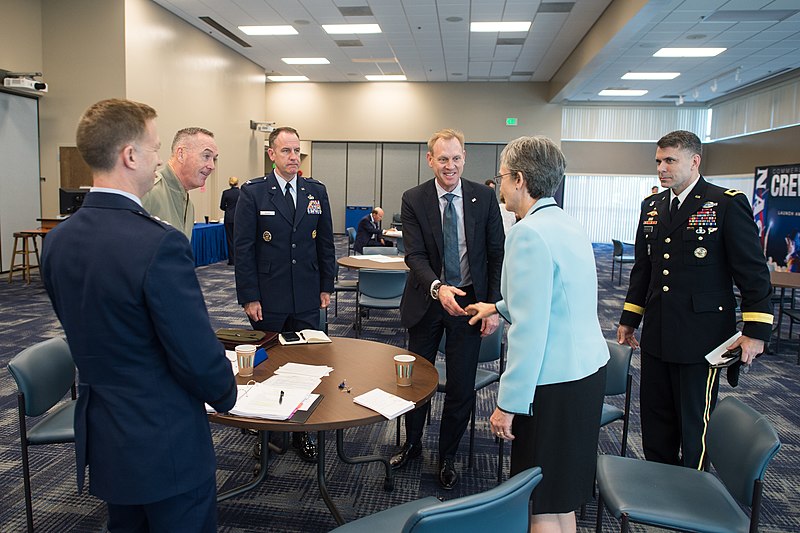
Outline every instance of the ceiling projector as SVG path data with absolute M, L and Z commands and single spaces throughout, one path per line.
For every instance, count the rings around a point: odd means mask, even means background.
M 4 87 L 12 89 L 37 92 L 47 92 L 48 88 L 47 83 L 24 77 L 7 77 L 3 79 Z

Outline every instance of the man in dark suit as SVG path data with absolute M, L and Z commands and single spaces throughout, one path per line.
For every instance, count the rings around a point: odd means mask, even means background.
M 401 322 L 409 331 L 409 350 L 422 356 L 433 364 L 442 335 L 446 333 L 447 386 L 439 437 L 439 481 L 444 489 L 451 489 L 459 482 L 454 460 L 461 438 L 467 426 L 474 399 L 474 383 L 481 338 L 492 333 L 499 325 L 497 314 L 471 327 L 464 307 L 477 301 L 497 302 L 500 298 L 500 284 L 504 239 L 503 225 L 494 191 L 484 185 L 461 179 L 466 156 L 463 133 L 446 128 L 434 134 L 428 142 L 427 160 L 435 178 L 404 192 L 401 211 L 406 252 L 405 260 L 410 270 L 401 305 Z M 396 469 L 421 454 L 421 443 L 427 408 L 426 404 L 406 414 L 407 439 L 401 450 L 389 460 Z
M 380 225 L 384 215 L 384 212 L 379 206 L 372 209 L 371 213 L 363 217 L 359 222 L 353 248 L 355 252 L 362 253 L 364 246 L 386 246 L 385 240 L 381 237 L 382 233 Z
M 319 309 L 329 305 L 334 283 L 335 259 L 331 213 L 326 187 L 318 181 L 297 176 L 300 164 L 300 143 L 297 131 L 288 127 L 274 129 L 269 136 L 268 154 L 274 165 L 274 170 L 267 176 L 250 180 L 242 186 L 235 213 L 235 275 L 238 301 L 243 307 L 254 329 L 266 331 L 298 331 L 304 329 L 319 329 Z M 293 443 L 302 459 L 316 461 L 316 448 L 305 433 L 295 433 Z
M 239 197 L 240 191 L 238 187 L 238 178 L 234 176 L 229 178 L 230 189 L 224 190 L 221 197 L 220 208 L 224 213 L 224 227 L 226 235 L 226 239 L 228 252 L 228 265 L 234 265 L 234 221 L 236 205 Z
M 700 174 L 702 146 L 697 135 L 686 131 L 676 131 L 660 138 L 656 152 L 657 171 L 664 191 L 648 197 L 643 204 L 635 244 L 635 261 L 617 335 L 618 343 L 638 347 L 634 332 L 643 318 L 640 400 L 643 448 L 647 460 L 702 469 L 706 458 L 704 440 L 709 415 L 716 402 L 719 382 L 718 369 L 710 368 L 704 356 L 731 337 L 736 331 L 736 301 L 733 291 L 734 282 L 741 292 L 742 335 L 726 348 L 742 348 L 741 362 L 748 364 L 763 350 L 772 328 L 770 278 L 749 203 L 741 191 L 724 189 L 706 182 Z
M 153 176 L 160 163 L 154 108 L 127 100 L 105 100 L 91 106 L 83 115 L 77 129 L 77 148 L 93 171 L 93 185 L 80 210 L 49 233 L 42 255 L 43 279 L 80 374 L 79 393 L 75 416 L 78 489 L 83 490 L 85 465 L 90 466 L 90 492 L 107 503 L 109 531 L 216 531 L 215 457 L 204 401 L 223 413 L 234 406 L 237 386 L 230 365 L 212 328 L 195 272 L 191 245 L 180 231 L 148 215 L 139 200 L 153 185 Z

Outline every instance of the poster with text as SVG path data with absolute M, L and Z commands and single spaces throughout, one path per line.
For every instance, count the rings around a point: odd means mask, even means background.
M 762 245 L 770 270 L 800 272 L 800 163 L 787 165 L 756 167 L 753 200 L 753 211 Z

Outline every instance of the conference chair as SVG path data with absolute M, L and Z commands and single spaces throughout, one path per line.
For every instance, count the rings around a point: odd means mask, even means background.
M 63 338 L 52 338 L 29 347 L 17 354 L 8 364 L 8 369 L 18 387 L 17 395 L 25 503 L 28 532 L 34 531 L 33 523 L 31 485 L 28 450 L 29 446 L 75 442 L 74 415 L 76 401 L 75 368 L 68 345 Z M 42 417 L 31 428 L 27 427 L 26 417 Z M 68 391 L 71 391 L 71 401 L 61 402 Z
M 503 339 L 503 328 L 502 323 L 494 333 L 482 339 L 478 360 L 479 364 L 476 372 L 475 383 L 475 389 L 476 395 L 471 412 L 469 442 L 468 467 L 472 469 L 477 399 L 477 392 L 494 383 L 498 382 L 505 365 L 505 353 Z M 446 392 L 447 376 L 446 363 L 442 357 L 437 357 L 435 364 L 439 377 L 437 392 Z M 502 480 L 502 462 L 504 441 L 496 438 L 499 442 L 497 476 L 498 482 Z M 443 356 L 445 348 L 446 335 L 443 333 L 438 350 Z M 430 423 L 430 409 L 427 416 Z M 499 361 L 496 366 L 491 363 Z
M 364 269 L 359 269 L 356 315 L 356 337 L 358 338 L 362 329 L 362 311 L 370 309 L 399 309 L 407 277 L 407 271 Z
M 395 229 L 402 231 L 402 223 L 401 214 L 399 213 L 394 213 L 392 217 L 392 220 L 390 226 Z
M 353 227 L 346 227 L 346 231 L 348 238 L 348 255 L 353 255 L 353 248 L 356 237 L 356 229 Z
M 365 246 L 362 250 L 362 255 L 397 255 L 398 251 L 396 248 L 387 246 Z
M 717 475 L 705 471 L 611 455 L 602 455 L 598 457 L 597 478 L 599 492 L 596 531 L 602 531 L 602 511 L 604 504 L 614 517 L 621 521 L 621 531 L 627 532 L 630 521 L 673 530 L 707 532 L 756 532 L 761 508 L 763 480 L 768 465 L 781 446 L 777 433 L 767 419 L 735 397 L 730 396 L 721 400 L 711 415 L 708 426 L 706 448 L 709 459 Z M 750 516 L 741 508 L 750 507 Z
M 629 345 L 620 345 L 616 341 L 606 340 L 610 354 L 610 358 L 607 365 L 605 397 L 616 396 L 624 394 L 624 409 L 608 403 L 603 404 L 601 419 L 601 427 L 609 424 L 618 420 L 622 420 L 623 424 L 620 449 L 620 456 L 626 456 L 631 398 L 632 378 L 630 371 L 630 366 L 633 350 Z
M 338 316 L 338 292 L 350 292 L 357 293 L 357 280 L 348 280 L 339 278 L 339 265 L 337 261 L 335 268 L 334 288 L 335 308 L 334 316 Z
M 614 272 L 616 263 L 619 263 L 618 285 L 622 284 L 621 283 L 623 264 L 630 264 L 635 262 L 635 257 L 636 256 L 624 253 L 624 246 L 622 242 L 612 238 L 613 249 L 611 278 L 613 283 Z
M 488 531 L 501 531 L 505 533 L 527 533 L 529 529 L 529 501 L 531 493 L 541 480 L 542 475 L 540 467 L 534 467 L 519 473 L 503 483 L 487 491 L 447 501 L 441 501 L 432 496 L 399 505 L 359 519 L 336 528 L 330 533 L 436 533 L 457 531 L 461 533 L 484 533 Z

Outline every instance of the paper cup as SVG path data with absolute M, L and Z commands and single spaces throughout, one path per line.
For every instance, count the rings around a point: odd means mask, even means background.
M 254 369 L 254 358 L 257 347 L 254 345 L 245 344 L 236 346 L 235 349 L 237 357 L 237 362 L 239 369 L 239 375 L 243 377 L 249 377 L 253 375 Z
M 394 356 L 396 382 L 398 386 L 411 386 L 411 379 L 415 357 L 411 355 L 403 354 Z

